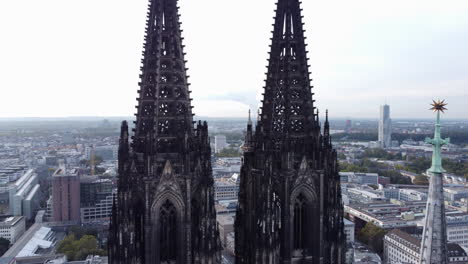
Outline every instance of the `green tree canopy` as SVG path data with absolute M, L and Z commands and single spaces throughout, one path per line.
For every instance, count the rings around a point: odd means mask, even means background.
M 417 175 L 419 176 L 416 176 L 413 182 L 416 185 L 429 185 L 429 181 L 428 177 L 421 175 Z
M 373 149 L 366 149 L 363 154 L 363 158 L 375 158 L 387 160 L 402 160 L 402 156 L 401 153 L 395 154 L 390 153 L 383 149 L 377 148 Z
M 10 246 L 10 242 L 9 240 L 2 237 L 0 237 L 0 256 L 4 254 L 9 248 Z
M 220 152 L 216 154 L 216 157 L 240 157 L 240 154 L 238 150 L 233 148 L 225 148 L 220 151 Z
M 88 255 L 106 255 L 106 251 L 99 249 L 97 241 L 95 237 L 91 235 L 83 235 L 78 241 L 73 233 L 67 236 L 64 240 L 60 241 L 57 247 L 57 252 L 61 253 L 66 255 L 69 261 L 80 260 L 85 260 Z
M 364 226 L 366 227 L 362 228 L 358 234 L 358 240 L 366 244 L 375 252 L 379 254 L 383 253 L 383 239 L 385 235 L 387 232 L 385 229 L 381 228 L 370 222 L 369 222 Z

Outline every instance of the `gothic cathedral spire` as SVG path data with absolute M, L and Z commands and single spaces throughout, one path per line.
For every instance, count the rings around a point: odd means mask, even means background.
M 318 110 L 315 109 L 311 84 L 301 12 L 299 0 L 278 0 L 265 88 L 262 106 L 255 132 L 251 132 L 251 123 L 248 124 L 247 131 L 254 134 L 249 141 L 248 148 L 244 148 L 244 157 L 240 175 L 239 201 L 235 223 L 236 264 L 287 263 L 322 263 L 343 264 L 346 251 L 345 238 L 343 227 L 343 211 L 336 153 L 333 149 L 330 141 L 328 115 L 325 122 L 324 133 L 322 134 L 318 117 Z
M 187 79 L 178 10 L 177 0 L 149 0 L 145 40 L 140 79 L 136 118 L 131 146 L 129 142 L 128 124 L 124 121 L 122 125 L 119 152 L 119 180 L 117 197 L 114 201 L 109 238 L 109 258 L 111 264 L 144 263 L 152 264 L 167 263 L 183 264 L 188 263 L 220 263 L 220 253 L 221 247 L 214 206 L 214 193 L 212 173 L 210 161 L 211 152 L 206 121 L 194 127 L 190 95 Z
M 314 115 L 314 106 L 311 89 L 309 74 L 309 68 L 301 13 L 300 2 L 296 0 L 279 0 L 277 4 L 269 62 L 260 121 L 262 128 L 269 138 L 288 137 L 294 138 L 301 137 L 312 134 L 318 123 Z

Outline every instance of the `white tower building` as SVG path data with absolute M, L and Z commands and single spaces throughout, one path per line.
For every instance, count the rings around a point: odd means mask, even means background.
M 391 128 L 390 110 L 390 106 L 385 104 L 385 105 L 380 106 L 380 115 L 378 133 L 378 141 L 380 142 L 380 146 L 383 148 L 387 148 L 391 146 L 391 134 L 392 126 Z
M 223 135 L 216 135 L 215 138 L 215 153 L 218 153 L 227 146 L 227 144 L 226 137 Z

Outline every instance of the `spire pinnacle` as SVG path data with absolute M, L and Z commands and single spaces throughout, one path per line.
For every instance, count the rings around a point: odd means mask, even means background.
M 427 172 L 430 179 L 428 198 L 426 206 L 426 215 L 424 221 L 424 227 L 420 250 L 420 264 L 428 264 L 437 263 L 444 264 L 448 263 L 447 238 L 447 234 L 445 210 L 443 191 L 443 178 L 442 173 L 446 171 L 442 168 L 441 151 L 441 146 L 449 143 L 449 139 L 442 139 L 440 131 L 440 113 L 446 110 L 444 101 L 433 102 L 431 110 L 437 111 L 437 113 L 434 136 L 434 139 L 426 138 L 426 142 L 433 145 L 432 166 Z
M 444 107 L 448 104 L 444 102 L 446 101 L 444 100 L 440 100 L 436 101 L 434 99 L 432 104 L 430 105 L 433 107 L 429 109 L 432 110 L 435 112 L 440 112 L 444 113 L 445 109 L 446 110 L 448 109 Z
M 443 99 L 442 101 L 438 100 L 437 102 L 433 100 L 432 106 L 433 106 L 430 110 L 436 111 L 436 121 L 434 135 L 434 139 L 426 138 L 425 142 L 433 145 L 432 165 L 428 172 L 435 173 L 442 173 L 446 171 L 442 167 L 441 148 L 443 145 L 451 143 L 449 138 L 445 139 L 441 139 L 441 135 L 440 112 L 444 113 L 444 110 L 448 110 L 444 107 L 448 104 L 446 104 Z
M 327 144 L 331 145 L 330 128 L 328 116 L 328 110 L 327 108 L 325 116 L 324 131 L 324 137 Z
M 320 123 L 319 112 L 319 109 L 317 109 L 316 115 L 317 119 L 317 123 L 321 124 Z
M 312 132 L 316 124 L 314 118 L 312 117 L 314 109 L 309 74 L 307 54 L 301 12 L 300 4 L 299 0 L 278 0 L 275 18 L 269 62 L 263 102 L 261 125 L 269 138 L 282 138 L 285 134 L 288 137 L 303 137 L 308 133 Z
M 152 145 L 153 155 L 157 153 L 174 153 L 183 148 L 184 135 L 193 133 L 192 110 L 186 72 L 177 2 L 176 0 L 162 0 L 160 1 L 150 1 L 148 12 L 147 27 L 144 48 L 144 53 L 141 77 L 135 125 L 133 145 L 135 152 L 145 152 L 146 146 Z

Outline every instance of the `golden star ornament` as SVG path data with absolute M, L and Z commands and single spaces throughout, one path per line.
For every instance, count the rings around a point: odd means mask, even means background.
M 447 110 L 448 109 L 444 107 L 448 104 L 444 102 L 446 101 L 444 100 L 437 100 L 436 102 L 434 99 L 432 105 L 431 103 L 432 108 L 429 109 L 435 111 L 433 112 L 441 111 L 443 114 L 445 110 Z

